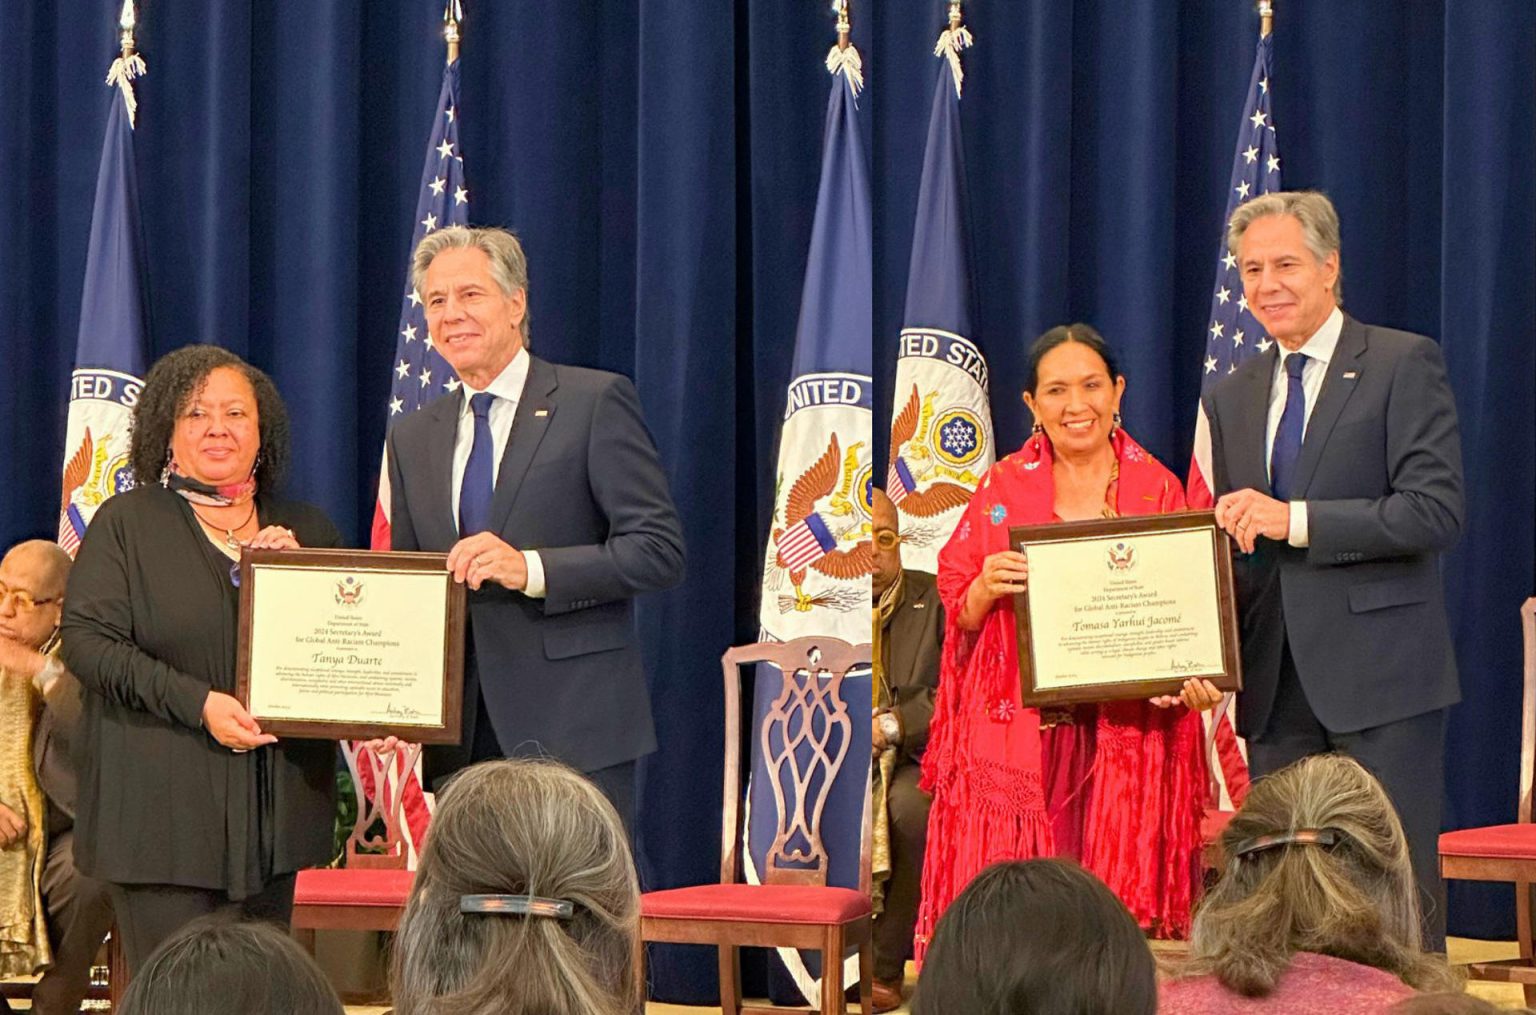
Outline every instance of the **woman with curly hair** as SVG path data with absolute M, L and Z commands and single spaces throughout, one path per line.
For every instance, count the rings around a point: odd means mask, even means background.
M 1402 825 L 1382 785 L 1352 758 L 1335 754 L 1309 757 L 1255 783 L 1219 841 L 1228 866 L 1219 882 L 1205 897 L 1195 916 L 1188 960 L 1163 987 L 1159 1012 L 1163 1015 L 1256 1012 L 1365 1015 L 1384 1011 L 1416 992 L 1454 990 L 1459 982 L 1442 957 L 1424 952 L 1415 877 Z
M 238 626 L 238 562 L 241 549 L 339 546 L 338 531 L 320 510 L 276 495 L 290 451 L 287 412 L 270 378 L 225 349 L 196 344 L 165 355 L 149 372 L 135 411 L 130 453 L 137 486 L 104 502 L 87 531 L 68 585 L 61 630 L 63 658 L 84 687 L 75 858 L 80 871 L 108 883 L 130 971 L 136 969 L 160 942 L 197 917 L 217 910 L 287 924 L 291 911 L 296 870 L 328 860 L 334 817 L 334 744 L 311 740 L 284 741 L 264 732 L 234 696 Z

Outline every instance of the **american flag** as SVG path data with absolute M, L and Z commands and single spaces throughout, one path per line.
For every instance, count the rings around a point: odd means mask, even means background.
M 461 383 L 452 369 L 432 345 L 425 318 L 423 300 L 411 283 L 410 256 L 426 234 L 448 225 L 468 225 L 468 199 L 459 140 L 459 60 L 455 60 L 446 67 L 429 138 L 405 272 L 389 402 L 387 426 L 445 394 L 457 391 Z M 407 765 L 405 751 L 396 752 L 389 772 L 401 797 L 411 867 L 424 840 L 431 815 L 417 772 Z M 391 543 L 389 512 L 390 493 L 387 460 L 382 460 L 371 540 L 372 550 L 390 550 Z M 371 798 L 375 793 L 371 765 L 357 763 L 361 743 L 344 743 L 350 766 Z
M 1202 395 L 1249 358 L 1267 351 L 1273 341 L 1251 312 L 1244 295 L 1239 267 L 1226 242 L 1226 225 L 1236 208 L 1249 199 L 1281 189 L 1280 163 L 1271 103 L 1272 35 L 1263 35 L 1258 43 L 1226 197 L 1202 371 Z M 1246 759 L 1229 717 L 1231 697 L 1217 710 L 1206 713 L 1207 733 L 1218 758 L 1212 767 L 1214 804 L 1223 807 L 1240 805 L 1249 783 Z M 1198 410 L 1196 436 L 1186 496 L 1191 509 L 1209 508 L 1214 504 L 1209 479 L 1211 472 L 1211 447 L 1209 427 L 1202 403 Z
M 1226 224 L 1237 207 L 1249 199 L 1281 189 L 1281 175 L 1270 93 L 1272 36 L 1266 35 L 1259 40 L 1227 193 L 1202 369 L 1202 394 L 1252 356 L 1265 352 L 1273 342 L 1248 308 L 1236 259 L 1226 248 Z M 1198 415 L 1194 454 L 1188 485 L 1190 507 L 1210 507 L 1212 500 L 1210 485 L 1210 441 L 1208 423 L 1201 408 Z
M 410 255 L 426 235 L 444 226 L 468 224 L 468 194 L 464 181 L 463 158 L 459 143 L 458 103 L 460 70 L 457 59 L 446 67 L 428 144 L 409 251 L 407 255 L 388 411 L 387 426 L 439 397 L 458 390 L 460 382 L 450 366 L 434 348 L 428 332 L 421 295 L 411 286 Z M 374 550 L 390 549 L 388 463 L 381 466 L 371 545 Z

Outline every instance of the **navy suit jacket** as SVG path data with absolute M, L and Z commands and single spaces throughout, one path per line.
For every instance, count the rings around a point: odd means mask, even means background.
M 516 549 L 539 551 L 546 579 L 546 597 L 536 599 L 491 583 L 468 593 L 468 649 L 465 695 L 466 718 L 472 719 L 478 689 L 505 755 L 548 754 L 586 772 L 632 760 L 656 749 L 650 704 L 634 627 L 633 596 L 677 585 L 683 576 L 684 548 L 678 517 L 633 384 L 619 374 L 554 364 L 531 356 L 528 376 L 498 472 L 491 510 L 491 530 Z M 392 549 L 446 552 L 460 539 L 451 499 L 453 449 L 464 395 L 455 391 L 397 423 L 388 437 Z
M 1278 684 L 1282 647 L 1288 643 L 1302 687 L 1317 719 L 1333 732 L 1353 732 L 1444 708 L 1460 698 L 1437 555 L 1454 544 L 1463 524 L 1463 471 L 1456 410 L 1438 345 L 1423 336 L 1366 325 L 1347 316 L 1304 437 L 1294 497 L 1307 503 L 1308 548 L 1260 538 L 1254 554 L 1237 556 L 1236 565 L 1245 689 L 1238 699 L 1238 730 L 1247 737 L 1265 733 Z M 1267 405 L 1278 352 L 1278 345 L 1247 362 L 1203 398 L 1212 438 L 1213 489 L 1217 496 L 1246 487 L 1269 492 L 1265 444 Z

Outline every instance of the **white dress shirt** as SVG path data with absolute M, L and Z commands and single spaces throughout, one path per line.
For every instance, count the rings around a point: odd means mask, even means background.
M 1341 333 L 1343 321 L 1342 311 L 1335 307 L 1320 328 L 1297 351 L 1307 355 L 1302 376 L 1302 385 L 1305 397 L 1303 427 L 1303 439 L 1322 388 L 1329 363 L 1334 353 Z M 1281 346 L 1272 379 L 1267 416 L 1265 450 L 1267 471 L 1269 470 L 1275 436 L 1286 404 L 1289 379 L 1285 366 L 1286 350 Z M 1287 541 L 1293 546 L 1303 548 L 1309 545 L 1308 521 L 1305 501 L 1290 501 L 1290 534 Z
M 489 413 L 489 424 L 493 440 L 492 475 L 493 489 L 513 425 L 517 407 L 527 380 L 530 358 L 525 348 L 520 348 L 512 360 L 483 391 L 496 396 Z M 466 383 L 460 383 L 462 396 L 452 464 L 451 499 L 454 520 L 458 525 L 460 493 L 463 478 L 474 441 L 474 415 L 470 402 L 472 396 L 482 392 Z M 539 554 L 532 550 L 522 550 L 527 568 L 527 583 L 523 593 L 531 597 L 543 598 L 546 593 L 546 582 Z

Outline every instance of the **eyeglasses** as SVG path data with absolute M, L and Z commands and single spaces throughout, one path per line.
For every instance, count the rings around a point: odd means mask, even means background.
M 19 611 L 28 612 L 40 606 L 59 601 L 60 597 L 38 599 L 31 593 L 22 589 L 11 588 L 0 582 L 0 605 L 4 604 L 9 598 L 14 597 Z
M 904 541 L 902 536 L 897 532 L 887 529 L 882 529 L 875 532 L 874 539 L 876 547 L 882 550 L 893 550 Z

